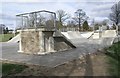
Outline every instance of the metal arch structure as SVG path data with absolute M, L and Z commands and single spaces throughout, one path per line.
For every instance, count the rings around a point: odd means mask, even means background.
M 56 31 L 56 13 L 54 12 L 49 11 L 45 10 L 40 10 L 42 11 L 37 11 L 26 13 L 16 15 L 16 19 L 17 17 L 21 17 L 22 19 L 22 30 L 23 28 L 23 18 L 27 18 L 28 20 L 28 16 L 24 16 L 26 15 L 35 14 L 35 21 L 37 21 L 37 13 L 39 13 L 44 12 L 49 13 L 54 15 L 54 27 Z M 35 26 L 34 24 L 35 28 L 37 28 L 36 23 L 38 22 L 35 22 Z

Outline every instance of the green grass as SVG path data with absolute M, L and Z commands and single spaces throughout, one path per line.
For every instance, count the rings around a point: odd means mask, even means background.
M 3 63 L 2 66 L 2 75 L 5 76 L 10 75 L 14 75 L 14 74 L 22 72 L 24 69 L 28 67 L 29 66 L 15 64 Z
M 8 41 L 11 37 L 15 37 L 14 36 L 13 34 L 0 34 L 0 42 L 4 42 Z
M 108 59 L 108 64 L 111 66 L 108 68 L 110 75 L 115 76 L 118 78 L 120 78 L 120 42 L 116 43 L 106 49 L 107 53 L 105 54 L 109 56 Z

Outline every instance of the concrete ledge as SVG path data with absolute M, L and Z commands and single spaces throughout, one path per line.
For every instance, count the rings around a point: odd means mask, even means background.
M 19 50 L 18 53 L 24 53 L 24 52 Z
M 38 29 L 29 29 L 17 30 L 17 32 L 26 31 L 44 31 L 45 29 L 46 28 L 42 28 Z

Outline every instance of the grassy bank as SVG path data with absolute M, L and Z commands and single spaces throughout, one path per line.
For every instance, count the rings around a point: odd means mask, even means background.
M 16 64 L 4 63 L 2 65 L 2 74 L 3 76 L 12 75 L 22 72 L 26 67 L 27 69 L 27 66 L 23 65 Z
M 6 42 L 7 41 L 15 35 L 13 34 L 0 34 L 0 42 Z
M 114 44 L 113 45 L 106 49 L 106 55 L 110 56 L 108 58 L 108 64 L 111 66 L 108 68 L 110 75 L 115 76 L 118 78 L 120 78 L 120 42 Z

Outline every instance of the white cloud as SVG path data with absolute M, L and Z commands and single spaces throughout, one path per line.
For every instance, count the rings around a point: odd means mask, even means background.
M 0 7 L 1 8 L 2 8 L 2 12 L 0 13 L 4 13 L 2 14 L 6 15 L 11 18 L 11 17 L 15 18 L 15 15 L 18 14 L 29 12 L 37 11 L 41 10 L 45 10 L 54 11 L 54 12 L 59 9 L 61 9 L 65 10 L 65 11 L 73 16 L 74 16 L 74 12 L 78 9 L 83 9 L 90 18 L 95 18 L 97 20 L 102 20 L 107 18 L 110 11 L 111 6 L 118 0 L 98 0 L 100 1 L 96 0 L 73 0 L 75 1 L 71 0 L 72 1 L 64 0 L 56 0 L 58 1 L 51 0 L 47 1 L 49 0 L 19 0 L 21 1 L 17 0 L 16 1 L 14 0 L 10 0 L 8 1 L 14 1 L 12 2 L 7 2 L 8 0 L 4 0 L 6 1 L 3 1 L 2 6 L 3 7 Z M 7 22 L 4 23 L 12 23 L 14 22 L 9 22 L 9 21 L 5 19 L 3 20 Z M 1 24 L 1 19 L 0 22 Z M 12 21 L 11 19 L 10 21 Z M 35 2 L 32 2 L 33 1 Z M 23 3 L 20 3 L 21 2 Z
M 1 0 L 1 2 L 118 2 L 120 0 Z

